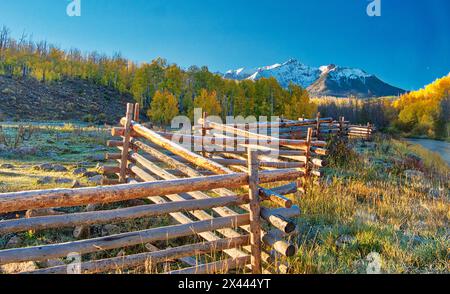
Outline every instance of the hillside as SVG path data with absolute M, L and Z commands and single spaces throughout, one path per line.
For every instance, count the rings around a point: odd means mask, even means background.
M 5 120 L 28 120 L 32 121 L 49 120 L 71 120 L 80 121 L 116 123 L 124 113 L 127 102 L 133 101 L 131 95 L 119 93 L 117 90 L 89 82 L 85 80 L 73 79 L 65 79 L 48 83 L 42 83 L 33 78 L 22 79 L 0 75 L 0 121 Z

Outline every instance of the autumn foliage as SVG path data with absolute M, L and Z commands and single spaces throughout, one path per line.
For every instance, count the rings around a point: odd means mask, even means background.
M 417 135 L 425 135 L 429 137 L 440 138 L 449 137 L 450 109 L 450 75 L 440 79 L 420 90 L 408 93 L 402 96 L 392 104 L 399 111 L 398 120 L 395 124 L 402 130 Z
M 210 72 L 207 67 L 201 67 L 193 66 L 186 70 L 182 69 L 174 64 L 168 64 L 166 60 L 158 58 L 148 63 L 138 64 L 124 58 L 119 53 L 111 57 L 96 52 L 84 53 L 77 49 L 63 50 L 46 42 L 35 42 L 25 36 L 18 40 L 12 38 L 7 28 L 0 29 L 0 74 L 23 79 L 33 78 L 46 83 L 68 79 L 81 79 L 116 89 L 122 93 L 130 93 L 156 123 L 167 124 L 173 116 L 178 114 L 191 115 L 195 107 L 201 107 L 206 112 L 224 117 L 231 115 L 235 116 L 242 115 L 266 116 L 281 115 L 287 112 L 289 117 L 294 118 L 298 116 L 313 116 L 313 108 L 309 102 L 309 94 L 299 87 L 284 90 L 274 78 L 239 82 L 224 79 L 219 75 Z

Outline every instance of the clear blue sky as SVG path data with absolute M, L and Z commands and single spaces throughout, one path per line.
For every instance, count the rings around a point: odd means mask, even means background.
M 7 25 L 16 37 L 25 32 L 33 35 L 34 40 L 44 39 L 63 48 L 77 47 L 84 51 L 96 50 L 103 53 L 121 52 L 124 56 L 136 61 L 148 61 L 160 56 L 183 67 L 191 65 L 206 65 L 213 71 L 224 71 L 232 68 L 262 66 L 284 61 L 291 57 L 296 58 L 306 64 L 316 66 L 333 63 L 345 66 L 358 67 L 375 74 L 389 83 L 408 89 L 417 89 L 450 72 L 450 0 L 382 0 L 382 16 L 373 18 L 367 17 L 366 10 L 369 0 L 119 0 L 82 0 L 82 17 L 69 18 L 65 10 L 70 0 L 0 0 L 0 25 Z

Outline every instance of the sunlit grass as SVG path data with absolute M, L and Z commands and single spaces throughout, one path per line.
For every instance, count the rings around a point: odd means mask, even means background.
M 297 220 L 299 235 L 291 240 L 299 246 L 298 254 L 289 261 L 294 273 L 366 273 L 369 262 L 367 258 L 373 252 L 380 254 L 382 273 L 449 273 L 450 224 L 449 185 L 449 168 L 437 155 L 420 147 L 384 137 L 379 137 L 374 142 L 365 144 L 357 143 L 351 149 L 342 145 L 335 147 L 331 164 L 325 171 L 325 176 L 320 182 L 312 183 L 305 195 L 297 195 L 294 202 L 301 208 L 302 214 Z M 82 130 L 75 126 L 65 125 L 65 136 L 58 136 L 58 132 L 51 129 L 42 129 L 27 144 L 39 147 L 41 153 L 31 156 L 19 156 L 11 155 L 0 157 L 0 164 L 12 164 L 14 169 L 0 169 L 0 192 L 7 192 L 71 186 L 58 184 L 39 185 L 36 180 L 44 176 L 78 179 L 71 173 L 78 162 L 84 162 L 96 147 L 103 146 L 108 136 L 104 131 Z M 74 241 L 72 228 L 65 229 L 21 233 L 22 246 L 29 246 Z M 174 224 L 171 218 L 167 217 L 140 219 L 117 224 L 120 233 Z M 51 161 L 61 163 L 69 169 L 66 173 L 45 172 L 33 169 L 34 165 Z M 84 255 L 82 259 L 87 260 L 116 257 L 122 250 L 118 249 Z M 412 169 L 418 166 L 423 172 L 423 183 L 412 181 L 404 176 L 405 169 Z M 195 238 L 184 238 L 156 244 L 163 248 L 201 241 Z M 137 269 L 128 270 L 117 268 L 117 273 L 149 273 L 154 269 L 145 266 Z M 143 244 L 124 249 L 127 255 L 146 251 Z M 158 265 L 158 271 L 180 268 L 180 263 Z M 100 237 L 102 225 L 91 227 L 91 237 Z M 423 165 L 406 160 L 412 155 L 420 157 Z M 104 206 L 100 209 L 110 209 L 125 207 L 125 203 Z M 0 236 L 0 248 L 4 245 L 11 236 Z M 215 261 L 219 256 L 211 256 L 201 261 Z M 429 194 L 434 188 L 439 195 Z M 83 211 L 83 208 L 73 208 L 73 211 Z M 95 151 L 100 155 L 106 151 Z M 54 153 L 53 157 L 48 157 L 49 153 Z
M 291 261 L 295 273 L 365 273 L 369 262 L 366 258 L 372 251 L 380 254 L 382 261 L 381 271 L 388 273 L 422 273 L 435 272 L 446 273 L 450 272 L 449 253 L 450 243 L 449 236 L 450 232 L 449 225 L 450 213 L 448 180 L 445 184 L 443 179 L 448 179 L 448 168 L 433 155 L 424 150 L 413 148 L 399 141 L 379 140 L 367 147 L 364 155 L 349 161 L 345 164 L 332 166 L 328 172 L 329 179 L 327 185 L 312 185 L 307 195 L 297 198 L 298 204 L 302 209 L 302 215 L 299 221 L 300 230 L 299 239 L 300 246 L 298 256 Z M 424 176 L 435 184 L 440 184 L 443 189 L 441 197 L 437 199 L 430 197 L 428 188 L 420 189 L 403 180 L 394 166 L 386 169 L 377 166 L 378 162 L 366 159 L 384 159 L 387 163 L 399 156 L 406 155 L 412 152 L 424 158 L 424 164 L 428 169 Z M 338 239 L 345 235 L 351 242 L 344 245 L 338 245 Z M 386 145 L 390 145 L 390 150 L 386 152 Z

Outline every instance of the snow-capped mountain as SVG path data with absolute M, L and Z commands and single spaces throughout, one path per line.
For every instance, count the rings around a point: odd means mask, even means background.
M 388 96 L 401 94 L 406 91 L 390 85 L 382 81 L 375 76 L 367 73 L 361 69 L 341 67 L 334 65 L 322 66 L 317 68 L 308 66 L 294 59 L 292 59 L 284 63 L 253 69 L 249 69 L 241 68 L 237 70 L 230 70 L 223 76 L 228 79 L 241 80 L 255 80 L 272 77 L 276 78 L 282 87 L 287 88 L 290 83 L 296 84 L 308 89 L 311 94 L 315 96 L 330 96 L 343 97 L 354 96 L 362 98 Z
M 227 72 L 224 77 L 228 79 L 244 80 L 245 79 L 255 80 L 263 78 L 275 77 L 277 79 L 281 86 L 287 88 L 291 82 L 305 88 L 309 86 L 320 77 L 321 73 L 320 69 L 305 65 L 294 59 L 292 59 L 282 64 L 275 64 L 271 66 L 262 67 L 255 69 L 247 69 L 243 68 L 236 70 L 232 70 Z

